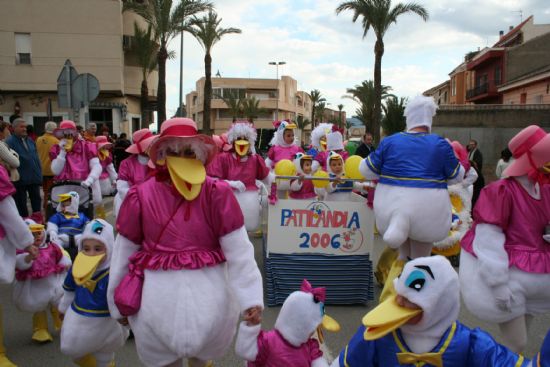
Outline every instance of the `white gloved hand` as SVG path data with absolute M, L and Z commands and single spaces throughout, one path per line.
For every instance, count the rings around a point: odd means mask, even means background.
M 511 312 L 511 306 L 513 299 L 512 292 L 508 284 L 501 284 L 492 288 L 491 289 L 492 293 L 494 297 L 497 308 L 502 311 Z
M 87 179 L 81 182 L 81 186 L 85 188 L 90 188 L 93 183 L 93 179 L 88 177 Z
M 60 140 L 58 144 L 60 146 L 61 150 L 65 150 L 64 149 L 67 143 L 67 140 L 63 138 L 63 139 Z
M 60 241 L 59 237 L 57 233 L 57 232 L 52 231 L 50 232 L 49 233 L 49 238 L 51 242 L 60 243 L 59 241 Z
M 246 188 L 245 184 L 241 181 L 236 181 L 226 180 L 227 183 L 235 190 L 240 193 L 244 192 L 246 189 Z
M 546 242 L 550 243 L 550 234 L 545 234 L 544 236 L 543 234 L 543 238 Z

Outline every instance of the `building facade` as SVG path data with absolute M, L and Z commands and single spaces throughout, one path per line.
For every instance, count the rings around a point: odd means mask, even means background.
M 422 93 L 424 96 L 433 97 L 437 105 L 445 105 L 449 104 L 450 88 L 450 81 L 448 80 Z
M 14 113 L 17 104 L 20 109 L 19 113 L 40 134 L 47 119 L 49 106 L 55 121 L 73 117 L 78 124 L 84 125 L 86 120 L 107 126 L 112 133 L 126 132 L 130 133 L 140 127 L 141 112 L 140 107 L 141 69 L 137 63 L 132 43 L 134 21 L 143 26 L 143 20 L 130 12 L 122 13 L 122 0 L 16 0 L 0 0 L 0 8 L 5 15 L 0 33 L 0 116 L 7 121 Z M 99 81 L 100 95 L 90 103 L 88 114 L 83 107 L 74 111 L 67 108 L 59 108 L 57 100 L 57 79 L 66 60 L 70 60 L 79 74 L 92 73 Z M 149 94 L 154 99 L 158 77 L 157 71 L 153 71 L 148 78 Z

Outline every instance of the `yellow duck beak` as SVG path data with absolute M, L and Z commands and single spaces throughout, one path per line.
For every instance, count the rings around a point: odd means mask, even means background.
M 420 309 L 412 309 L 400 306 L 397 302 L 395 297 L 390 297 L 383 302 L 363 317 L 362 321 L 366 329 L 364 333 L 364 339 L 369 341 L 378 339 L 397 329 L 408 321 L 422 312 L 424 312 Z
M 29 228 L 32 233 L 35 233 L 44 231 L 44 225 L 40 224 L 33 224 L 29 225 Z
M 92 278 L 93 275 L 97 269 L 102 260 L 105 258 L 106 254 L 91 256 L 86 255 L 80 252 L 75 259 L 72 269 L 72 273 L 76 284 L 80 286 Z
M 338 322 L 336 320 L 329 316 L 325 314 L 323 317 L 321 324 L 317 327 L 317 332 L 320 344 L 324 342 L 324 336 L 323 329 L 324 329 L 331 332 L 339 332 L 340 330 L 340 326 Z
M 174 185 L 180 194 L 187 200 L 193 200 L 199 195 L 202 185 L 206 178 L 206 171 L 204 166 L 201 161 L 193 158 L 185 158 L 168 156 L 166 162 L 170 176 Z
M 248 152 L 250 147 L 250 143 L 246 140 L 237 140 L 234 145 L 236 153 L 240 156 L 245 156 Z
M 69 138 L 67 139 L 66 140 L 65 150 L 68 152 L 70 152 L 72 150 L 74 143 L 74 139 L 72 138 Z
M 109 155 L 109 151 L 105 149 L 100 149 L 98 153 L 100 160 L 106 160 Z
M 326 151 L 327 147 L 327 142 L 322 140 L 320 142 L 321 149 L 322 151 Z
M 59 202 L 63 202 L 71 199 L 71 195 L 67 193 L 63 194 L 59 194 L 58 197 Z

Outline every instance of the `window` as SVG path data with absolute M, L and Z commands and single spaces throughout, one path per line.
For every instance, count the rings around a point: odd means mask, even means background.
M 543 102 L 543 95 L 542 94 L 534 96 L 534 102 L 532 103 L 537 104 L 542 104 Z
M 494 75 L 495 85 L 499 85 L 501 83 L 502 75 L 502 70 L 500 66 L 498 66 L 495 68 Z
M 15 33 L 15 42 L 16 60 L 16 64 L 31 64 L 31 37 L 30 33 Z
M 452 92 L 451 95 L 454 96 L 456 96 L 456 76 L 451 79 L 452 88 Z

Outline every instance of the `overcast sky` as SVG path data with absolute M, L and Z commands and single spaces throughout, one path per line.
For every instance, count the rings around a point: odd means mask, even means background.
M 321 0 L 219 0 L 214 3 L 224 28 L 233 27 L 242 29 L 242 34 L 227 34 L 212 50 L 212 71 L 213 77 L 218 70 L 223 77 L 275 78 L 276 68 L 267 64 L 271 61 L 285 61 L 286 65 L 279 67 L 279 75 L 288 75 L 297 80 L 299 90 L 310 91 L 317 88 L 331 105 L 327 106 L 336 110 L 340 102 L 349 116 L 355 114 L 356 104 L 349 99 L 341 99 L 347 88 L 351 88 L 365 80 L 373 79 L 374 56 L 373 51 L 375 37 L 371 30 L 363 40 L 361 22 L 351 23 L 352 13 L 348 11 L 336 16 L 335 9 L 342 1 Z M 524 19 L 534 14 L 535 24 L 550 23 L 550 0 L 426 0 L 417 2 L 428 10 L 430 18 L 426 23 L 417 14 L 402 15 L 385 36 L 385 52 L 382 62 L 382 84 L 391 86 L 395 95 L 406 97 L 414 96 L 448 79 L 448 73 L 461 63 L 466 53 L 496 43 L 500 29 L 507 33 L 509 26 L 520 24 L 520 9 Z M 190 34 L 184 34 L 183 77 L 184 95 L 194 90 L 196 81 L 204 75 L 204 50 Z M 174 114 L 178 104 L 179 86 L 179 37 L 171 42 L 170 49 L 178 51 L 178 58 L 167 62 L 167 115 Z

